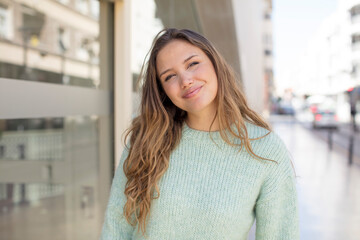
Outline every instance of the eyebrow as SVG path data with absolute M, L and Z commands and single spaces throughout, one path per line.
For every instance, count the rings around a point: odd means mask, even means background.
M 190 60 L 192 58 L 198 55 L 195 54 L 193 55 L 192 55 L 187 58 L 183 61 L 183 64 Z M 171 70 L 172 69 L 168 69 L 164 71 L 159 75 L 159 78 L 161 78 L 161 76 Z

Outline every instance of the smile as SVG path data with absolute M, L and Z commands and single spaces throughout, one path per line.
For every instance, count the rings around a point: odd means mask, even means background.
M 198 86 L 200 87 L 197 87 L 190 89 L 187 91 L 185 93 L 182 97 L 185 98 L 190 98 L 194 96 L 201 90 L 202 86 Z

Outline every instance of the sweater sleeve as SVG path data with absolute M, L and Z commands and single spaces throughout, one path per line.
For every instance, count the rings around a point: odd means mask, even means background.
M 282 141 L 279 139 L 278 143 L 276 147 L 273 151 L 273 158 L 269 158 L 278 162 L 278 164 L 271 163 L 268 174 L 261 188 L 259 196 L 255 206 L 256 222 L 256 240 L 299 240 L 299 227 L 297 197 L 295 182 L 295 172 L 291 160 L 290 155 Z
M 122 154 L 119 165 L 117 169 L 113 180 L 108 205 L 105 214 L 105 218 L 100 238 L 100 240 L 119 240 L 117 239 L 125 240 L 129 240 L 132 238 L 132 234 L 135 228 L 129 224 L 126 220 L 123 214 L 123 208 L 126 202 L 126 197 L 124 193 L 126 183 L 127 179 L 123 171 L 123 164 L 128 154 L 128 149 L 125 148 Z

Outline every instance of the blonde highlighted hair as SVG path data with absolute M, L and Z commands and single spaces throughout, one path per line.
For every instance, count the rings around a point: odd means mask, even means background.
M 246 121 L 271 131 L 270 127 L 257 113 L 250 109 L 243 93 L 238 85 L 234 72 L 214 47 L 206 38 L 195 32 L 185 29 L 180 30 L 171 28 L 162 30 L 155 38 L 150 53 L 148 61 L 143 67 L 139 78 L 143 80 L 140 115 L 134 119 L 126 134 L 125 141 L 130 143 L 129 154 L 123 165 L 123 169 L 127 179 L 125 194 L 127 198 L 124 208 L 124 215 L 129 223 L 134 226 L 138 223 L 138 228 L 144 235 L 146 231 L 146 222 L 150 212 L 151 200 L 160 197 L 160 192 L 157 183 L 166 171 L 169 165 L 170 154 L 180 142 L 182 130 L 187 113 L 173 104 L 167 96 L 162 88 L 156 67 L 156 59 L 159 52 L 165 45 L 174 40 L 180 40 L 185 41 L 201 49 L 212 62 L 218 79 L 218 92 L 216 97 L 217 107 L 217 113 L 213 122 L 217 120 L 219 124 L 221 137 L 229 144 L 240 149 L 245 148 L 248 153 L 257 159 L 269 160 L 257 155 L 253 152 L 245 125 Z M 236 138 L 241 140 L 239 145 L 234 144 L 231 138 Z

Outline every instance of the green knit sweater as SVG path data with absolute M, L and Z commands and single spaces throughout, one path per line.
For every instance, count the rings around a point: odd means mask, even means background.
M 295 240 L 299 238 L 297 199 L 294 170 L 287 150 L 284 144 L 276 134 L 272 133 L 261 139 L 251 141 L 252 148 L 257 155 L 277 161 L 279 163 L 254 159 L 244 150 L 240 150 L 227 144 L 222 140 L 219 132 L 212 132 L 210 138 L 208 132 L 191 129 L 185 124 L 183 128 L 181 142 L 171 154 L 169 167 L 159 182 L 160 198 L 152 200 L 150 216 L 147 226 L 145 239 L 135 228 L 128 224 L 123 216 L 123 207 L 126 201 L 124 190 L 126 179 L 123 172 L 122 165 L 127 155 L 125 149 L 114 178 L 101 236 L 101 240 L 138 240 L 142 239 L 159 240 L 246 240 L 250 229 L 256 218 L 256 240 Z M 260 127 L 247 123 L 247 129 L 250 139 L 265 135 L 268 131 Z

